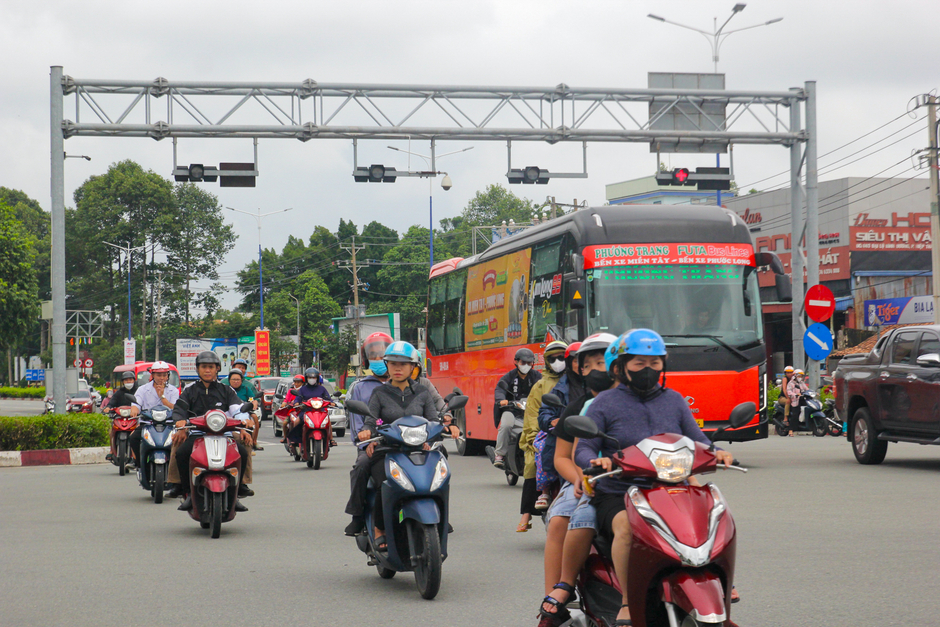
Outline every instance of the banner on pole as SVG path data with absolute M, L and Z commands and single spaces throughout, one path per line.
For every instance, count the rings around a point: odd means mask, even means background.
M 255 330 L 255 337 L 256 363 L 256 371 L 259 376 L 269 375 L 271 371 L 270 368 L 270 352 L 269 331 L 265 330 Z

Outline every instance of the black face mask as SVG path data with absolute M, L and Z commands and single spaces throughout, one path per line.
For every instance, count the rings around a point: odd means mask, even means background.
M 598 370 L 593 370 L 584 377 L 585 386 L 596 394 L 608 389 L 612 386 L 613 380 L 606 371 Z
M 629 372 L 630 380 L 625 382 L 632 390 L 640 396 L 644 396 L 651 392 L 658 386 L 662 371 L 646 367 L 641 370 Z

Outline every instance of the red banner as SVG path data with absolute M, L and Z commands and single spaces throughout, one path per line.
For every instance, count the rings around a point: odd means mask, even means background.
M 269 331 L 255 330 L 256 368 L 256 373 L 260 376 L 270 375 L 270 344 Z
M 653 243 L 649 244 L 625 244 L 592 246 L 584 248 L 584 265 L 585 269 L 608 267 L 638 265 L 662 265 L 685 264 L 732 265 L 751 266 L 755 265 L 754 250 L 749 244 L 729 243 Z

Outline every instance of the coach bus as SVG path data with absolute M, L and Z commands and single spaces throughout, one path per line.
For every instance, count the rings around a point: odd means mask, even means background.
M 513 368 L 514 352 L 526 345 L 538 355 L 536 368 L 542 369 L 541 351 L 553 338 L 574 342 L 598 331 L 618 335 L 632 328 L 648 327 L 662 334 L 668 345 L 667 385 L 684 395 L 696 420 L 706 432 L 725 426 L 731 410 L 739 402 L 754 401 L 759 409 L 750 424 L 722 434 L 719 439 L 742 441 L 767 437 L 767 373 L 757 269 L 766 266 L 777 276 L 778 299 L 788 299 L 788 276 L 774 253 L 755 253 L 747 225 L 733 212 L 717 207 L 620 205 L 583 209 L 500 240 L 474 257 L 451 259 L 435 264 L 430 271 L 427 332 L 427 374 L 439 389 L 446 392 L 456 386 L 471 399 L 457 420 L 467 439 L 459 443 L 460 454 L 475 454 L 496 437 L 494 390 L 498 378 Z

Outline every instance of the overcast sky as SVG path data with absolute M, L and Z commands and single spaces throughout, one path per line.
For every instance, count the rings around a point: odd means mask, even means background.
M 23 190 L 49 210 L 49 67 L 61 64 L 66 75 L 87 79 L 154 79 L 224 81 L 301 81 L 310 77 L 318 82 L 552 86 L 563 82 L 571 86 L 645 88 L 649 71 L 711 72 L 711 49 L 703 35 L 646 18 L 648 13 L 707 30 L 730 15 L 734 1 L 571 0 L 284 2 L 74 2 L 5 0 L 0 6 L 0 146 L 0 185 Z M 723 45 L 718 68 L 730 89 L 783 90 L 817 80 L 821 180 L 870 175 L 927 176 L 910 169 L 911 161 L 889 168 L 926 144 L 926 125 L 906 116 L 836 154 L 824 154 L 906 113 L 912 97 L 936 89 L 940 80 L 926 60 L 940 12 L 937 0 L 751 0 L 726 28 L 739 28 L 781 17 L 784 21 L 731 35 Z M 401 179 L 393 185 L 355 184 L 351 176 L 353 148 L 347 140 L 261 140 L 259 161 L 261 174 L 255 189 L 226 189 L 204 184 L 225 205 L 252 211 L 294 208 L 265 222 L 263 246 L 280 250 L 290 232 L 305 239 L 318 223 L 334 230 L 342 216 L 361 226 L 375 219 L 402 232 L 413 224 L 429 222 L 427 180 Z M 556 179 L 544 186 L 512 186 L 514 192 L 542 203 L 549 194 L 566 203 L 576 198 L 597 205 L 605 203 L 605 184 L 653 174 L 657 162 L 645 144 L 590 145 L 587 179 Z M 454 188 L 445 193 L 435 183 L 434 220 L 457 215 L 475 193 L 493 182 L 505 185 L 506 151 L 504 142 L 441 143 L 439 154 L 473 145 L 474 150 L 442 159 L 437 166 L 451 174 Z M 166 177 L 172 173 L 172 146 L 169 140 L 85 137 L 66 140 L 66 152 L 91 156 L 92 161 L 66 160 L 66 204 L 87 176 L 103 173 L 111 163 L 129 158 Z M 745 188 L 784 184 L 785 176 L 751 184 L 788 169 L 788 151 L 777 146 L 739 146 L 735 151 L 735 179 Z M 536 143 L 514 146 L 514 166 L 536 164 L 554 171 L 580 170 L 580 147 Z M 250 140 L 180 140 L 180 162 L 251 161 Z M 229 213 L 240 240 L 219 267 L 227 278 L 257 254 L 257 227 L 252 217 Z M 387 149 L 388 141 L 360 142 L 360 164 L 380 163 L 406 170 L 405 156 Z M 713 165 L 714 157 L 673 155 L 670 165 Z M 827 170 L 826 165 L 893 133 L 890 139 Z M 414 142 L 411 150 L 427 154 L 428 144 Z M 850 164 L 855 158 L 883 147 L 877 154 Z M 74 104 L 68 103 L 65 118 L 73 118 Z

